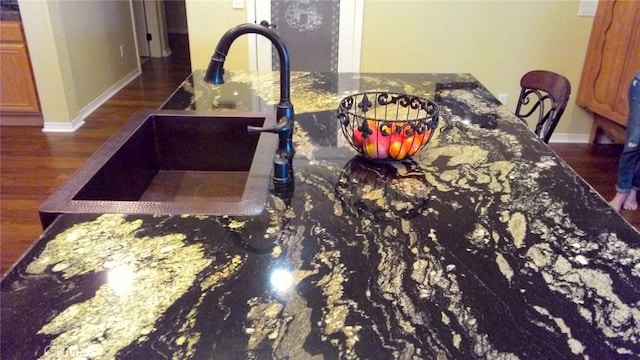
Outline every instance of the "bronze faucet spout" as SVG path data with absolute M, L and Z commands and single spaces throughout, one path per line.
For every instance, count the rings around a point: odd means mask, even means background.
M 285 116 L 293 121 L 294 117 L 294 113 L 293 106 L 290 100 L 290 60 L 289 53 L 286 46 L 280 36 L 267 27 L 255 24 L 247 23 L 235 27 L 229 30 L 223 35 L 218 44 L 212 57 L 204 78 L 206 82 L 214 84 L 223 84 L 224 63 L 230 47 L 235 40 L 242 35 L 251 33 L 261 35 L 267 38 L 272 42 L 278 53 L 280 64 L 280 99 L 277 108 L 276 118 L 279 119 Z
M 274 184 L 290 184 L 293 180 L 292 164 L 295 151 L 293 146 L 294 110 L 290 98 L 290 57 L 286 46 L 280 36 L 266 26 L 247 23 L 235 27 L 227 31 L 219 41 L 208 67 L 204 78 L 206 82 L 214 84 L 224 84 L 224 63 L 230 47 L 235 40 L 242 35 L 251 33 L 261 35 L 269 39 L 278 51 L 280 63 L 280 99 L 276 109 L 276 115 L 280 125 L 273 129 L 253 128 L 248 128 L 249 133 L 260 132 L 275 132 L 281 138 L 274 163 Z

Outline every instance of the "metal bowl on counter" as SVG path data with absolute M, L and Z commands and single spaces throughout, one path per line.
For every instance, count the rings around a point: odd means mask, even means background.
M 343 134 L 347 142 L 363 157 L 375 161 L 399 161 L 404 160 L 420 152 L 429 142 L 438 125 L 438 106 L 433 101 L 417 96 L 391 92 L 365 92 L 347 96 L 341 100 L 337 112 L 337 117 L 341 125 Z

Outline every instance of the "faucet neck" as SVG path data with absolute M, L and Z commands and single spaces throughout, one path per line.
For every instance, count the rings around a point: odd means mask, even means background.
M 286 46 L 283 41 L 275 32 L 268 28 L 260 25 L 247 23 L 235 27 L 227 31 L 220 40 L 212 57 L 204 78 L 207 83 L 220 84 L 224 83 L 223 77 L 224 69 L 223 70 L 225 60 L 231 45 L 239 36 L 250 33 L 262 35 L 270 40 L 278 52 L 280 64 L 280 106 L 288 106 L 292 108 L 290 101 L 290 57 Z

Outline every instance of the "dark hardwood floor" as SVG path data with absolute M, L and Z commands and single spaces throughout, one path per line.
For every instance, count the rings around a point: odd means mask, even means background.
M 42 233 L 37 210 L 41 203 L 121 126 L 135 113 L 141 110 L 159 108 L 173 92 L 191 74 L 188 41 L 186 35 L 170 34 L 169 42 L 172 53 L 168 58 L 150 58 L 143 61 L 142 74 L 130 83 L 85 119 L 85 124 L 74 133 L 45 133 L 38 127 L 26 127 L 4 126 L 0 128 L 0 270 L 3 275 L 10 267 Z
M 1 127 L 0 135 L 0 271 L 4 274 L 38 237 L 42 232 L 39 221 L 38 206 L 108 138 L 137 111 L 145 109 L 157 109 L 190 73 L 190 65 L 188 48 L 184 37 L 170 38 L 173 55 L 163 59 L 148 59 L 143 66 L 143 73 L 93 113 L 85 120 L 86 124 L 74 133 L 45 133 L 36 127 Z M 621 150 L 620 145 L 551 144 L 551 148 L 581 175 L 597 191 L 607 199 L 613 196 L 618 157 Z M 637 228 L 640 228 L 640 212 L 623 211 L 622 215 Z

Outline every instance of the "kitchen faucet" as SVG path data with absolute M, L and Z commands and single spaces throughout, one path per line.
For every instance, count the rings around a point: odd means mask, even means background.
M 276 116 L 278 123 L 274 128 L 266 128 L 248 127 L 249 133 L 262 132 L 268 132 L 277 133 L 279 137 L 279 143 L 274 162 L 274 183 L 279 184 L 285 184 L 292 181 L 292 162 L 295 152 L 292 141 L 294 125 L 294 110 L 290 98 L 290 57 L 286 46 L 280 36 L 266 26 L 248 23 L 239 25 L 227 31 L 219 41 L 208 67 L 204 78 L 206 82 L 214 84 L 223 84 L 224 62 L 232 43 L 240 36 L 246 34 L 259 34 L 269 39 L 278 51 L 280 63 L 280 99 L 276 109 Z

